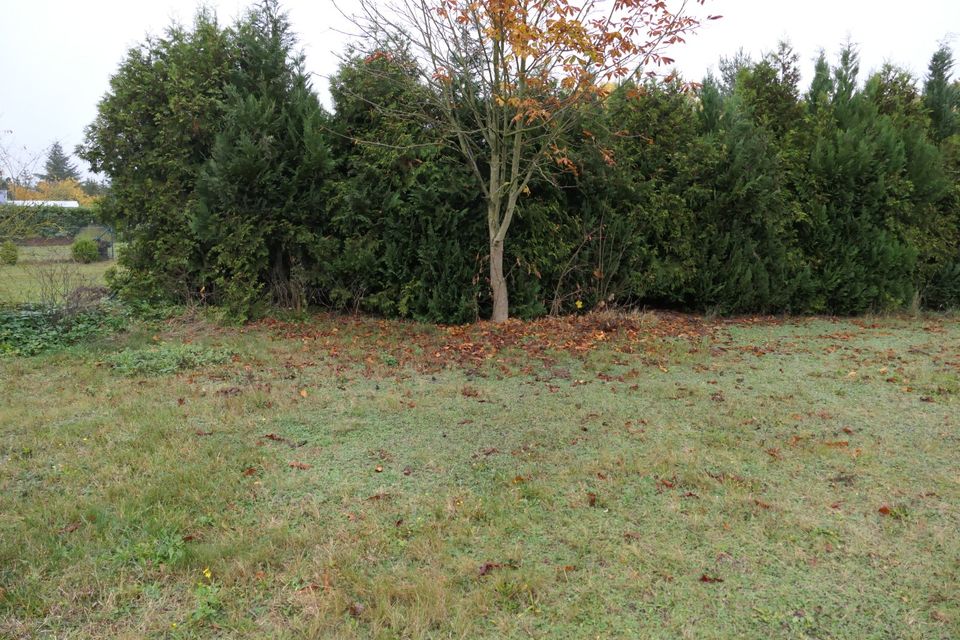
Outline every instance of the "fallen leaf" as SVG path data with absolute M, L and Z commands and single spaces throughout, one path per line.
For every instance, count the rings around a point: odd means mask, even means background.
M 306 389 L 302 389 L 299 391 L 299 395 L 303 398 L 307 398 L 308 397 L 308 393 Z
M 493 571 L 497 569 L 503 568 L 508 565 L 503 563 L 493 562 L 485 562 L 480 566 L 479 571 L 479 576 L 483 577 L 490 574 Z
M 413 472 L 412 468 L 408 466 L 404 468 L 402 472 L 404 476 L 410 476 Z
M 885 516 L 890 515 L 891 511 L 891 508 L 887 505 L 883 505 L 877 510 L 880 514 Z
M 768 510 L 772 508 L 770 504 L 758 499 L 754 499 L 754 504 L 760 508 L 766 510 Z
M 185 403 L 185 399 L 181 397 L 177 399 L 177 402 L 179 406 L 183 406 Z
M 253 476 L 257 474 L 257 468 L 253 467 L 249 467 L 243 470 L 243 474 L 246 478 L 247 477 Z
M 657 487 L 659 491 L 665 488 L 667 489 L 671 489 L 675 487 L 675 480 L 671 480 L 664 478 L 660 478 L 657 482 Z
M 360 618 L 365 610 L 365 606 L 362 604 L 357 602 L 353 602 L 348 608 L 348 613 L 354 618 Z
M 781 460 L 782 456 L 779 448 L 771 448 L 766 450 L 766 453 L 772 458 L 776 460 Z
M 59 531 L 60 534 L 66 534 L 71 533 L 79 529 L 82 523 L 78 521 L 75 521 L 68 524 Z
M 292 468 L 303 470 L 309 470 L 311 467 L 311 465 L 298 461 L 294 461 L 288 464 Z
M 213 435 L 213 432 L 211 431 L 196 430 L 195 433 L 198 436 L 204 437 L 205 436 L 209 436 Z
M 824 443 L 825 446 L 831 448 L 845 448 L 849 446 L 849 441 L 829 441 Z
M 589 506 L 594 508 L 597 504 L 597 494 L 592 492 L 588 492 L 587 497 L 587 501 Z
M 720 583 L 724 582 L 724 579 L 717 577 L 708 576 L 704 572 L 699 579 L 700 582 L 713 584 L 714 583 Z

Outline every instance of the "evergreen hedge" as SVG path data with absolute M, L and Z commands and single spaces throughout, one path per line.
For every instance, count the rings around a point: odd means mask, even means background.
M 809 90 L 801 92 L 796 54 L 784 46 L 760 61 L 727 64 L 722 81 L 709 78 L 694 92 L 675 84 L 624 85 L 582 112 L 582 130 L 566 142 L 578 171 L 553 173 L 531 184 L 507 243 L 512 315 L 529 316 L 614 304 L 649 305 L 725 313 L 777 312 L 855 314 L 916 304 L 939 309 L 960 306 L 960 140 L 960 89 L 949 77 L 949 52 L 938 51 L 923 91 L 909 74 L 889 65 L 862 81 L 854 49 L 846 48 L 832 68 L 822 56 Z M 412 62 L 401 51 L 383 55 L 351 54 L 331 83 L 334 113 L 323 112 L 310 86 L 288 25 L 274 2 L 266 2 L 229 28 L 202 12 L 192 29 L 178 28 L 130 52 L 89 130 L 82 156 L 110 176 L 113 188 L 103 210 L 132 240 L 120 259 L 128 269 L 114 285 L 137 297 L 196 299 L 225 305 L 238 320 L 253 317 L 269 304 L 326 306 L 439 322 L 467 322 L 486 315 L 489 308 L 482 198 L 453 141 L 400 115 L 425 104 Z

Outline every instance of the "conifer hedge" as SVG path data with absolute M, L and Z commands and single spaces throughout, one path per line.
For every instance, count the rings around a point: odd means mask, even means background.
M 512 313 L 526 317 L 613 304 L 657 306 L 724 313 L 778 312 L 854 314 L 918 304 L 937 309 L 960 306 L 960 89 L 950 75 L 953 54 L 941 47 L 924 82 L 889 64 L 864 79 L 853 47 L 844 49 L 833 67 L 821 55 L 811 87 L 800 87 L 796 53 L 784 46 L 759 61 L 726 61 L 723 80 L 709 77 L 694 91 L 675 83 L 625 84 L 581 113 L 581 130 L 566 143 L 577 170 L 557 170 L 536 180 L 523 202 L 508 250 Z M 335 108 L 328 114 L 316 98 L 285 16 L 268 0 L 231 27 L 202 12 L 191 28 L 175 27 L 129 52 L 86 135 L 82 156 L 111 178 L 112 190 L 103 210 L 132 239 L 113 285 L 130 296 L 222 303 L 238 320 L 253 317 L 272 304 L 322 306 L 456 324 L 486 316 L 489 304 L 481 193 L 449 138 L 397 115 L 423 106 L 423 88 L 404 52 L 350 53 L 330 85 Z

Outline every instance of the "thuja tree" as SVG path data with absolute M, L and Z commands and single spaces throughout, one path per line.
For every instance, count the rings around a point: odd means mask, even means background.
M 424 106 L 428 88 L 418 82 L 415 64 L 404 51 L 379 51 L 371 55 L 350 54 L 330 83 L 336 113 L 331 120 L 331 142 L 337 162 L 336 177 L 329 199 L 330 237 L 335 244 L 325 267 L 325 300 L 337 308 L 358 308 L 380 314 L 446 322 L 465 322 L 477 319 L 481 302 L 478 274 L 483 245 L 482 219 L 477 215 L 483 203 L 475 181 L 457 153 L 422 122 L 411 119 L 405 115 Z
M 595 96 L 603 83 L 615 78 L 636 77 L 652 64 L 665 62 L 664 51 L 697 27 L 698 21 L 658 0 L 621 0 L 611 3 L 589 0 L 577 6 L 567 0 L 403 0 L 389 5 L 371 0 L 360 0 L 362 14 L 356 21 L 373 50 L 410 50 L 418 65 L 419 80 L 430 88 L 430 107 L 412 115 L 437 114 L 436 123 L 453 142 L 472 172 L 483 195 L 489 252 L 489 273 L 493 321 L 504 321 L 509 315 L 509 299 L 504 257 L 507 234 L 532 179 L 552 162 L 565 166 L 572 162 L 559 144 L 578 120 L 578 107 Z
M 947 186 L 936 149 L 924 137 L 925 123 L 918 96 L 908 76 L 890 67 L 869 79 L 864 89 L 857 84 L 858 63 L 855 50 L 846 48 L 835 71 L 828 99 L 811 96 L 813 126 L 808 167 L 811 186 L 803 196 L 808 221 L 803 242 L 816 275 L 821 308 L 843 313 L 857 313 L 872 309 L 898 306 L 911 302 L 918 290 L 918 260 L 936 259 L 935 235 L 945 230 L 934 231 L 929 225 L 936 220 L 936 205 Z
M 190 27 L 171 26 L 162 37 L 149 37 L 145 43 L 130 50 L 110 82 L 110 88 L 99 104 L 96 120 L 86 129 L 84 142 L 77 152 L 95 171 L 109 176 L 112 191 L 102 206 L 104 215 L 129 234 L 130 242 L 120 256 L 120 261 L 128 270 L 127 290 L 141 297 L 190 298 L 204 285 L 198 278 L 205 253 L 190 226 L 191 212 L 196 204 L 196 183 L 200 169 L 210 154 L 223 117 L 227 83 L 233 70 L 236 52 L 230 30 L 221 27 L 212 12 L 200 11 Z
M 255 313 L 261 302 L 303 308 L 310 295 L 314 266 L 322 261 L 325 181 L 333 166 L 325 136 L 326 118 L 313 91 L 286 17 L 273 0 L 253 8 L 235 27 L 235 64 L 228 75 L 220 128 L 197 183 L 197 203 L 190 221 L 194 235 L 206 250 L 204 267 L 199 274 L 206 286 L 204 294 L 225 305 L 234 319 L 243 320 Z
M 938 223 L 945 231 L 936 236 L 939 241 L 935 245 L 938 250 L 937 259 L 924 261 L 923 265 L 930 275 L 923 283 L 924 303 L 934 309 L 960 306 L 960 240 L 955 230 L 952 234 L 948 231 L 960 228 L 960 82 L 952 77 L 955 64 L 953 52 L 946 46 L 942 46 L 933 54 L 923 89 L 923 103 L 929 117 L 931 139 L 937 144 L 942 158 L 945 175 L 951 185 L 938 204 Z
M 204 285 L 197 277 L 205 252 L 190 228 L 190 214 L 196 203 L 196 183 L 200 168 L 209 156 L 223 116 L 225 89 L 235 56 L 231 32 L 221 27 L 212 13 L 201 10 L 190 27 L 171 26 L 162 37 L 149 37 L 144 44 L 131 49 L 110 82 L 110 89 L 99 103 L 96 120 L 88 128 L 78 154 L 97 172 L 106 174 L 111 180 L 111 193 L 103 204 L 104 214 L 129 233 L 130 243 L 120 255 L 120 261 L 129 271 L 128 290 L 142 297 L 190 297 Z

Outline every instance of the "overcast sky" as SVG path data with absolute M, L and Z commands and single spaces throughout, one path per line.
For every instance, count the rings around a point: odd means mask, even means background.
M 56 139 L 69 151 L 82 140 L 84 127 L 94 119 L 97 104 L 127 49 L 142 41 L 146 33 L 159 33 L 173 20 L 189 23 L 199 2 L 195 0 L 85 0 L 0 0 L 0 58 L 3 79 L 0 91 L 0 141 L 23 158 L 40 155 Z M 818 49 L 824 48 L 832 57 L 847 38 L 860 46 L 863 73 L 892 60 L 921 77 L 938 42 L 947 40 L 955 50 L 960 49 L 960 0 L 916 0 L 909 2 L 882 0 L 710 0 L 696 12 L 722 14 L 724 19 L 706 24 L 701 32 L 671 54 L 685 78 L 698 81 L 723 56 L 742 48 L 755 57 L 776 47 L 778 40 L 788 39 L 801 56 L 806 82 Z M 288 0 L 284 3 L 307 56 L 307 68 L 316 75 L 315 86 L 326 103 L 327 77 L 336 70 L 337 54 L 347 40 L 339 32 L 349 28 L 330 0 Z M 223 22 L 232 21 L 248 3 L 240 0 L 209 0 Z M 343 0 L 338 4 L 349 12 L 354 0 Z

